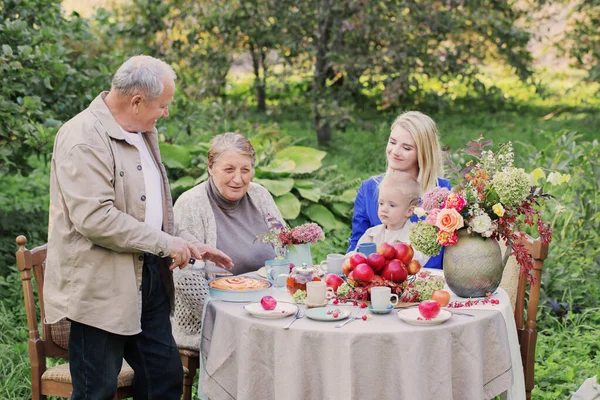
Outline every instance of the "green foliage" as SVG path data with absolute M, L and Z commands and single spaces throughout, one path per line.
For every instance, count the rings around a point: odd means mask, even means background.
M 572 45 L 567 48 L 571 56 L 574 57 L 576 66 L 587 70 L 589 81 L 600 82 L 600 33 L 598 29 L 600 25 L 600 0 L 585 0 L 578 2 L 572 13 L 570 21 L 570 26 L 567 32 L 566 36 L 568 40 L 567 44 Z
M 31 170 L 27 160 L 31 154 L 48 157 L 57 128 L 62 122 L 80 112 L 108 81 L 108 75 L 102 64 L 105 59 L 94 52 L 97 47 L 95 38 L 91 33 L 87 21 L 74 14 L 68 18 L 64 16 L 58 0 L 31 0 L 21 1 L 9 0 L 0 3 L 0 118 L 0 173 L 19 171 L 27 173 Z

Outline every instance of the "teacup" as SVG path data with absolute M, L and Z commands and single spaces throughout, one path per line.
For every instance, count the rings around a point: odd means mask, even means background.
M 362 253 L 367 257 L 371 254 L 376 252 L 376 244 L 374 243 L 363 243 L 359 244 L 356 250 L 361 253 Z
M 321 281 L 312 281 L 306 283 L 306 303 L 316 305 L 324 304 L 326 300 L 330 299 L 335 296 L 334 288 L 327 287 L 325 282 Z
M 325 260 L 320 263 L 321 269 L 325 272 L 329 273 L 333 273 L 337 275 L 341 275 L 342 271 L 341 267 L 345 259 L 345 256 L 341 254 L 327 254 L 327 260 Z
M 372 307 L 375 309 L 387 309 L 391 305 L 395 305 L 398 303 L 399 299 L 397 295 L 391 293 L 391 288 L 387 287 L 372 287 L 370 291 L 371 301 Z M 395 302 L 390 301 L 393 298 L 395 298 Z
M 274 260 L 267 260 L 265 263 L 266 275 L 268 279 L 272 281 L 275 287 L 280 288 L 285 286 L 285 281 L 289 275 L 290 269 L 290 264 L 288 260 L 282 259 L 276 259 Z

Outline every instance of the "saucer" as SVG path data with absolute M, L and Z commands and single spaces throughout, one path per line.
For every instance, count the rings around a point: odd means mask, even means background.
M 394 308 L 394 307 L 391 303 L 387 308 L 381 309 L 376 309 L 371 305 L 368 306 L 369 311 L 373 312 L 375 314 L 387 314 L 391 312 Z
M 304 304 L 308 307 L 306 308 L 315 308 L 324 307 L 328 305 L 329 301 L 330 300 L 325 300 L 323 303 L 319 304 L 308 303 L 307 300 L 304 300 Z

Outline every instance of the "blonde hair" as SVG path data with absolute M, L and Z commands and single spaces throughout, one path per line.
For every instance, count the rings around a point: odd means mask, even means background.
M 208 167 L 211 168 L 217 160 L 221 157 L 224 152 L 231 150 L 243 155 L 249 156 L 251 158 L 252 168 L 255 164 L 255 151 L 253 146 L 249 140 L 240 133 L 228 132 L 216 136 L 211 140 L 208 152 Z
M 419 171 L 418 176 L 422 192 L 426 192 L 437 186 L 437 181 L 438 177 L 443 177 L 444 171 L 443 172 L 442 154 L 438 139 L 438 131 L 435 123 L 429 116 L 417 111 L 408 111 L 401 114 L 396 118 L 391 127 L 392 132 L 396 127 L 400 127 L 410 133 L 415 142 L 417 149 L 417 158 Z
M 419 201 L 422 192 L 421 185 L 411 174 L 400 171 L 388 171 L 382 180 L 379 185 L 379 190 L 381 193 L 381 188 L 385 186 L 399 191 L 403 196 L 409 200 L 409 206 L 417 205 Z

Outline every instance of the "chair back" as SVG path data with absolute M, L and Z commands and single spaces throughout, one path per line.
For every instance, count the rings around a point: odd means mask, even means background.
M 515 309 L 514 314 L 520 347 L 525 379 L 526 395 L 527 399 L 531 399 L 531 393 L 534 387 L 534 378 L 535 352 L 537 340 L 536 320 L 539 303 L 541 283 L 541 277 L 544 261 L 547 257 L 548 253 L 548 245 L 544 245 L 540 239 L 535 239 L 527 236 L 520 241 L 525 247 L 532 258 L 534 267 L 532 272 L 533 280 L 533 284 L 530 284 L 527 276 L 521 273 L 519 276 Z M 526 303 L 526 290 L 529 284 L 529 292 L 528 300 Z
M 32 371 L 32 384 L 41 384 L 41 376 L 46 370 L 46 357 L 57 357 L 68 359 L 68 342 L 70 323 L 64 319 L 55 324 L 46 324 L 44 306 L 44 277 L 47 249 L 46 245 L 40 246 L 28 251 L 26 247 L 27 240 L 25 236 L 18 236 L 16 240 L 19 247 L 16 253 L 16 262 L 21 276 L 29 335 L 28 347 Z M 39 307 L 36 301 L 32 279 L 34 279 Z M 41 322 L 42 332 L 41 338 L 38 329 Z

